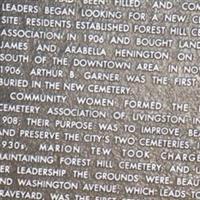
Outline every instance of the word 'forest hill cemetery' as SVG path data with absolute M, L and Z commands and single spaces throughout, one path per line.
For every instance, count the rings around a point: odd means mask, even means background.
M 171 200 L 176 199 L 193 200 L 200 199 L 200 2 L 196 0 L 158 1 L 154 0 L 25 0 L 1 0 L 0 5 L 0 93 L 0 199 L 5 200 L 113 200 Z

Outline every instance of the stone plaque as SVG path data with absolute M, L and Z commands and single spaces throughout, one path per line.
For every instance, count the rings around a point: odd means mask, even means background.
M 159 200 L 183 199 L 187 200 L 200 199 L 200 63 L 200 2 L 196 0 L 59 0 L 0 0 L 0 93 L 0 199 L 5 200 Z

